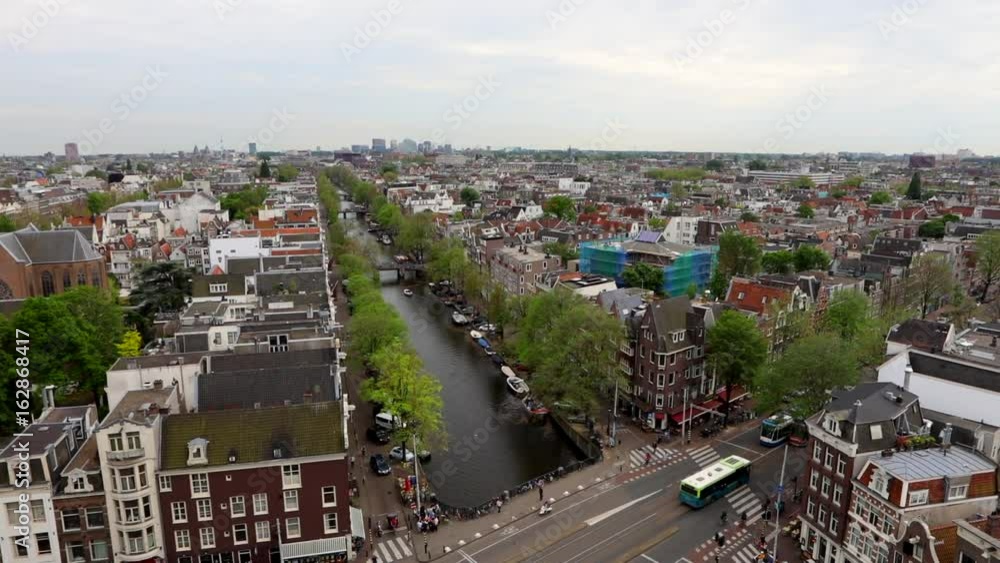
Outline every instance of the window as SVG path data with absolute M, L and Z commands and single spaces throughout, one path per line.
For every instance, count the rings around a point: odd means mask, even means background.
M 324 534 L 336 533 L 338 531 L 337 514 L 335 513 L 325 513 L 324 516 Z
M 244 496 L 236 496 L 230 498 L 230 505 L 231 515 L 234 517 L 242 517 L 246 515 Z
M 953 500 L 962 499 L 966 498 L 968 491 L 968 485 L 957 485 L 949 487 L 948 497 L 948 501 Z
M 269 345 L 269 352 L 282 352 L 288 350 L 288 334 L 283 334 L 281 335 L 271 335 L 268 337 Z
M 659 373 L 657 377 L 657 388 L 659 389 L 663 389 L 665 385 L 665 381 L 666 377 L 664 373 Z
M 66 531 L 73 531 L 81 529 L 81 521 L 80 514 L 78 509 L 70 509 L 61 511 L 63 530 Z
M 43 296 L 47 296 L 51 295 L 55 292 L 53 276 L 50 272 L 46 271 L 42 273 L 41 280 L 42 288 L 43 292 Z
M 829 530 L 830 530 L 832 534 L 836 535 L 839 531 L 839 521 L 838 517 L 835 513 L 831 513 Z
M 671 372 L 669 375 L 669 381 L 668 385 L 672 387 L 675 383 L 676 377 L 676 372 Z
M 270 529 L 268 521 L 259 521 L 255 523 L 255 533 L 257 542 L 264 542 L 270 540 Z
M 180 523 L 187 522 L 187 516 L 186 503 L 183 501 L 180 501 L 171 503 L 172 519 L 173 523 Z
M 822 447 L 820 442 L 816 441 L 814 445 L 813 459 L 818 462 L 820 461 L 822 453 Z
M 121 434 L 109 435 L 109 443 L 111 451 L 115 452 L 124 450 L 123 441 Z
M 327 486 L 322 489 L 322 502 L 324 507 L 337 506 L 336 495 L 336 490 L 334 486 Z
M 90 545 L 91 557 L 91 561 L 105 561 L 109 559 L 108 545 L 106 540 L 91 540 Z
M 917 506 L 927 504 L 929 496 L 928 490 L 919 490 L 917 491 L 913 491 L 909 493 L 909 506 Z
M 844 456 L 838 455 L 837 468 L 837 474 L 842 476 L 845 475 L 846 469 L 846 460 Z
M 191 486 L 192 496 L 203 496 L 209 494 L 209 483 L 207 474 L 201 473 L 203 474 L 193 474 L 191 477 Z
M 66 556 L 68 561 L 73 562 L 81 562 L 86 560 L 84 544 L 80 540 L 66 543 Z
M 743 292 L 738 292 L 737 299 L 739 300 L 743 300 L 745 297 L 745 293 Z
M 286 526 L 286 537 L 290 539 L 300 537 L 301 534 L 300 521 L 298 517 L 293 518 L 287 518 L 285 522 Z
M 282 467 L 282 476 L 283 488 L 296 488 L 301 486 L 301 474 L 299 465 L 286 465 Z
M 253 495 L 253 507 L 254 515 L 260 515 L 267 514 L 268 510 L 268 502 L 267 497 L 265 493 L 258 493 Z
M 809 497 L 807 503 L 807 513 L 810 517 L 814 517 L 815 515 L 815 504 L 812 499 L 813 498 Z
M 243 550 L 238 552 L 238 556 L 237 563 L 252 563 L 252 558 L 250 550 Z
M 48 533 L 41 533 L 36 535 L 36 542 L 37 552 L 40 554 L 51 554 L 52 550 L 51 541 Z
M 249 539 L 248 528 L 247 524 L 237 524 L 233 526 L 233 538 L 234 544 L 240 545 L 248 543 Z
M 212 512 L 211 499 L 199 499 L 196 501 L 197 513 L 198 521 L 211 520 L 212 516 Z
M 100 507 L 94 507 L 86 509 L 86 520 L 88 529 L 97 529 L 105 527 L 105 517 L 104 508 Z
M 818 524 L 825 527 L 827 519 L 827 510 L 824 505 L 820 505 L 819 507 L 817 519 Z
M 298 490 L 290 490 L 284 492 L 284 507 L 285 511 L 296 511 L 299 509 L 298 494 Z
M 184 529 L 180 530 L 175 530 L 175 543 L 177 551 L 181 551 L 190 550 L 191 544 L 190 534 L 188 530 Z
M 913 558 L 917 560 L 922 560 L 923 556 L 923 547 L 916 543 L 913 547 Z
M 228 284 L 226 283 L 219 284 L 210 284 L 209 287 L 210 293 L 215 294 L 223 294 L 227 292 L 227 288 Z
M 126 441 L 127 449 L 132 450 L 137 449 L 141 449 L 142 447 L 140 436 L 139 432 L 131 432 L 126 434 Z
M 86 284 L 86 276 L 85 272 L 81 271 L 77 273 L 77 285 L 81 286 L 85 286 Z
M 831 480 L 827 477 L 823 477 L 822 481 L 821 494 L 825 497 L 829 497 L 830 493 L 831 485 Z
M 130 469 L 114 470 L 117 475 L 118 489 L 121 492 L 133 492 L 137 490 L 135 473 L 133 469 L 129 468 Z
M 815 490 L 818 486 L 819 480 L 819 472 L 813 469 L 810 476 L 810 487 Z
M 172 491 L 172 478 L 169 476 L 164 476 L 162 475 L 158 477 L 158 482 L 160 491 L 165 492 Z
M 657 409 L 662 409 L 664 404 L 664 395 L 662 394 L 658 394 L 656 395 L 655 404 Z
M 676 361 L 676 354 L 670 354 L 669 357 L 669 364 L 671 365 L 675 365 Z
M 870 427 L 870 436 L 873 441 L 881 440 L 883 436 L 881 426 L 877 424 L 872 424 Z
M 834 487 L 833 497 L 833 501 L 837 506 L 841 505 L 841 502 L 843 493 L 843 489 L 839 484 Z
M 871 485 L 872 489 L 879 493 L 884 497 L 888 496 L 889 478 L 887 473 L 881 470 L 876 470 L 872 477 Z
M 202 548 L 211 548 L 215 546 L 215 532 L 213 528 L 209 527 L 205 527 L 200 529 L 199 533 L 200 535 L 200 543 Z
M 832 469 L 833 465 L 834 455 L 832 450 L 828 448 L 825 458 L 824 464 L 827 469 Z
M 31 506 L 32 520 L 34 522 L 45 522 L 46 518 L 45 515 L 45 511 L 43 501 L 39 500 L 32 500 L 30 506 Z M 39 472 L 40 475 L 40 469 Z

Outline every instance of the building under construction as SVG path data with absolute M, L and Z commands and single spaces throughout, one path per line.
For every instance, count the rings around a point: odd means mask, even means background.
M 701 291 L 708 285 L 717 263 L 717 248 L 710 246 L 693 246 L 663 242 L 661 233 L 648 231 L 640 234 L 638 238 L 587 243 L 581 244 L 580 270 L 586 273 L 597 274 L 614 278 L 620 285 L 624 285 L 623 272 L 628 265 L 639 263 L 643 263 L 663 269 L 663 280 L 661 288 L 667 295 L 675 296 L 685 294 L 692 283 Z

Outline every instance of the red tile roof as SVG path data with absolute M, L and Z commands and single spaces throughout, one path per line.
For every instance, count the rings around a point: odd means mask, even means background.
M 733 278 L 725 301 L 742 310 L 753 312 L 760 315 L 765 313 L 770 303 L 785 299 L 790 296 L 787 290 L 769 286 L 765 286 L 751 280 L 740 278 Z

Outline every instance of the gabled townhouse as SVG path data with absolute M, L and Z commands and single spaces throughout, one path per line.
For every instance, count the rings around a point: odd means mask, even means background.
M 57 522 L 59 542 L 67 562 L 98 563 L 112 561 L 111 541 L 108 529 L 108 520 L 101 468 L 97 452 L 97 438 L 92 435 L 84 443 L 64 468 L 53 497 L 53 507 L 58 516 Z

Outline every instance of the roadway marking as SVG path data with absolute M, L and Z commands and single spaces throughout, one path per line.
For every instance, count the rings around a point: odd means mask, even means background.
M 660 493 L 664 489 L 660 489 L 637 499 L 631 501 L 585 521 L 587 526 L 592 526 L 633 506 Z
M 576 560 L 620 536 L 634 531 L 635 527 L 657 516 L 656 512 L 636 522 L 631 526 L 621 530 L 601 541 L 575 554 L 569 559 L 565 560 L 564 563 L 570 563 Z M 563 547 L 567 547 L 571 544 L 591 534 L 586 532 L 571 542 L 569 542 Z M 562 548 L 561 548 L 550 553 L 559 552 Z
M 762 457 L 767 454 L 763 454 L 756 450 L 751 449 L 729 441 L 727 440 L 721 440 L 720 442 L 746 451 L 755 454 L 758 458 Z
M 658 561 L 654 559 L 643 553 L 639 555 L 652 563 L 659 563 Z
M 478 563 L 478 562 L 462 550 L 459 550 L 457 553 L 462 556 L 463 560 L 467 562 L 468 563 Z

